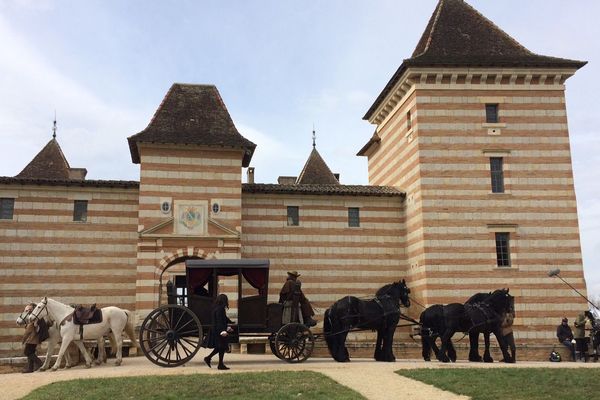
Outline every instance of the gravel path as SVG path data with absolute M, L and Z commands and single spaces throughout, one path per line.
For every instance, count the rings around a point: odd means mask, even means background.
M 467 398 L 394 374 L 394 370 L 421 368 L 454 368 L 541 367 L 556 368 L 575 367 L 598 368 L 600 363 L 555 363 L 525 362 L 515 365 L 495 364 L 480 364 L 461 362 L 451 365 L 434 362 L 430 363 L 419 361 L 400 361 L 393 363 L 382 363 L 367 359 L 354 359 L 349 363 L 339 363 L 323 358 L 312 358 L 302 364 L 288 364 L 277 359 L 272 355 L 226 354 L 226 363 L 232 369 L 225 372 L 207 368 L 202 361 L 203 354 L 199 354 L 196 358 L 184 366 L 176 368 L 163 368 L 156 366 L 143 357 L 123 358 L 123 366 L 115 367 L 110 359 L 109 364 L 88 369 L 81 366 L 68 370 L 62 370 L 55 372 L 42 372 L 30 374 L 6 374 L 0 375 L 1 398 L 6 400 L 19 399 L 35 388 L 54 382 L 75 379 L 145 375 L 180 375 L 200 373 L 210 374 L 243 372 L 311 370 L 325 374 L 338 382 L 355 390 L 371 400 L 398 398 L 408 398 L 416 400 L 450 400 Z

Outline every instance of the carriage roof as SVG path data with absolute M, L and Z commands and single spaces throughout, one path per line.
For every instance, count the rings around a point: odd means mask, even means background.
M 268 269 L 270 264 L 268 259 L 225 259 L 217 260 L 213 259 L 209 260 L 201 259 L 191 259 L 185 261 L 186 269 L 207 268 L 227 269 L 230 268 L 263 268 Z

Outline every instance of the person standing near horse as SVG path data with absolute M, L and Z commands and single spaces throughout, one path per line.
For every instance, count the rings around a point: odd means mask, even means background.
M 573 336 L 576 342 L 576 351 L 579 356 L 580 360 L 584 359 L 587 352 L 587 343 L 586 339 L 585 326 L 587 321 L 587 317 L 583 311 L 578 316 L 574 324 L 575 329 L 573 333 Z
M 37 356 L 36 353 L 37 346 L 43 341 L 40 338 L 40 329 L 43 328 L 39 325 L 37 320 L 33 322 L 30 322 L 25 325 L 25 332 L 22 339 L 22 344 L 24 344 L 24 354 L 27 358 L 27 364 L 21 373 L 32 373 L 41 367 L 43 363 Z M 25 310 L 28 314 L 32 312 L 36 305 L 35 303 L 31 303 L 26 306 Z
M 297 295 L 301 310 L 304 324 L 309 327 L 315 326 L 318 323 L 312 318 L 315 314 L 309 300 L 306 298 L 301 289 L 301 283 L 297 278 L 301 275 L 296 271 L 287 271 L 287 279 L 280 292 L 279 303 L 283 304 L 288 301 L 292 301 L 295 295 Z
M 561 324 L 557 327 L 557 331 L 556 335 L 560 343 L 564 346 L 570 351 L 571 355 L 572 361 L 575 361 L 575 348 L 572 342 L 574 337 L 571 329 L 568 324 L 568 319 L 565 317 L 561 320 Z
M 226 315 L 226 309 L 229 308 L 227 295 L 223 294 L 219 294 L 215 300 L 212 312 L 212 325 L 210 330 L 209 330 L 206 347 L 214 349 L 204 360 L 208 367 L 212 369 L 211 360 L 214 355 L 218 354 L 219 359 L 218 370 L 226 370 L 231 369 L 224 365 L 224 353 L 228 350 L 229 342 L 229 336 L 233 331 L 233 329 L 227 325 L 233 323 Z
M 515 316 L 514 310 L 505 313 L 502 323 L 501 328 L 501 333 L 503 336 L 505 342 L 510 350 L 510 354 L 513 362 L 516 362 L 516 347 L 514 339 L 513 329 L 513 325 Z

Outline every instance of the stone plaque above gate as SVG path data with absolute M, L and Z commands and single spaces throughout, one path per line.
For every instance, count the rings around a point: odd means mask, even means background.
M 192 235 L 207 235 L 207 213 L 208 201 L 196 201 L 186 200 L 184 201 L 175 201 L 174 215 L 175 225 L 175 234 Z

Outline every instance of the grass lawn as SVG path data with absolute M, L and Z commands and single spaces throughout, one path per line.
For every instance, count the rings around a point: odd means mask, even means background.
M 322 374 L 313 372 L 274 372 L 261 373 L 230 373 L 215 375 L 200 374 L 173 376 L 151 376 L 124 378 L 114 378 L 75 380 L 54 383 L 37 389 L 22 400 L 53 400 L 70 398 L 84 400 L 167 399 L 179 400 L 194 399 L 340 399 L 365 399 L 359 393 L 339 384 Z
M 396 371 L 399 375 L 418 380 L 457 394 L 470 396 L 474 400 L 496 400 L 500 399 L 523 400 L 553 399 L 588 400 L 596 397 L 600 391 L 600 369 L 578 368 L 567 368 L 563 369 L 553 368 L 526 368 L 460 369 L 430 369 L 402 370 Z

